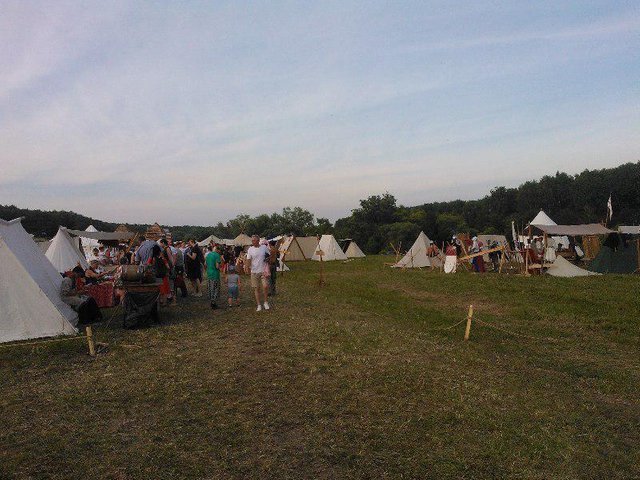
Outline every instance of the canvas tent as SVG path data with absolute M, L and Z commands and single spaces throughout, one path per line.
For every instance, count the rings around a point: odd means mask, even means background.
M 573 264 L 561 256 L 557 256 L 555 260 L 547 270 L 546 273 L 553 276 L 558 277 L 578 277 L 583 276 L 600 275 L 598 274 L 581 268 Z
M 599 253 L 589 264 L 589 270 L 601 273 L 633 273 L 640 270 L 640 236 L 622 235 L 616 233 L 611 233 L 602 244 Z
M 549 225 L 556 225 L 556 222 L 555 222 L 541 209 L 539 213 L 535 216 L 533 220 L 531 220 L 530 225 L 534 227 L 544 226 Z
M 319 241 L 318 237 L 314 236 L 308 236 L 306 237 L 296 237 L 297 242 L 301 248 L 305 258 L 308 259 L 312 258 L 314 254 Z
M 417 268 L 437 266 L 441 265 L 441 259 L 438 257 L 429 257 L 429 249 L 433 243 L 424 232 L 420 232 L 416 240 L 412 246 L 402 259 L 391 267 L 396 268 Z
M 206 238 L 199 242 L 197 242 L 198 246 L 203 247 L 203 246 L 207 246 L 212 242 L 215 244 L 223 244 L 223 240 L 219 238 L 212 234 Z
M 530 223 L 530 226 L 538 228 L 545 226 L 555 226 L 558 224 L 553 220 L 542 210 L 539 212 Z M 548 242 L 549 246 L 557 250 L 560 245 L 566 250 L 569 246 L 569 238 L 565 235 L 555 235 L 548 237 Z M 526 236 L 520 238 L 520 242 L 526 243 Z
M 60 289 L 62 278 L 22 226 L 19 219 L 8 221 L 0 219 L 0 343 L 21 340 L 62 335 L 69 335 L 77 333 L 74 327 L 77 322 L 77 314 L 61 300 Z
M 250 246 L 252 243 L 251 237 L 243 233 L 240 233 L 233 241 L 235 246 Z
M 51 244 L 47 250 L 46 256 L 54 267 L 59 272 L 63 272 L 71 270 L 79 264 L 83 269 L 87 269 L 89 265 L 86 259 L 77 246 L 69 234 L 66 228 L 60 227 L 56 235 L 52 240 Z
M 322 235 L 322 236 L 311 259 L 316 261 L 320 260 L 319 252 L 322 251 L 322 261 L 346 260 L 348 259 L 345 253 L 344 253 L 333 235 Z
M 307 257 L 305 256 L 296 236 L 292 235 L 285 238 L 279 248 L 280 253 L 286 261 L 302 261 L 307 260 Z
M 355 241 L 351 240 L 349 240 L 347 246 L 345 250 L 345 253 L 348 258 L 363 258 L 366 256 L 365 255 Z
M 96 248 L 100 246 L 99 242 L 95 239 L 82 236 L 80 238 L 81 244 L 86 256 L 92 252 L 93 248 Z M 95 232 L 99 231 L 92 225 L 89 225 L 85 231 L 88 232 Z

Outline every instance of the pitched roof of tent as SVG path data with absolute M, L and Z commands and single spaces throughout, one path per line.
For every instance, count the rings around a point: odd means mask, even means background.
M 0 343 L 5 342 L 77 333 L 73 325 L 77 322 L 77 314 L 61 300 L 60 289 L 62 278 L 22 226 L 19 218 L 8 222 L 0 218 Z
M 58 272 L 63 272 L 71 270 L 79 264 L 84 270 L 89 267 L 87 260 L 73 241 L 66 228 L 60 226 L 57 233 L 52 240 L 51 244 L 47 250 L 45 255 Z
M 252 244 L 252 240 L 251 237 L 243 233 L 240 233 L 233 241 L 235 246 L 248 246 Z
M 206 238 L 196 243 L 200 246 L 206 246 L 210 244 L 212 242 L 216 244 L 222 244 L 223 240 L 212 234 Z
M 428 255 L 428 249 L 432 243 L 425 233 L 421 231 L 411 248 L 409 250 L 401 260 L 392 267 L 397 268 L 419 268 L 432 266 L 431 258 Z
M 365 257 L 365 255 L 355 241 L 351 240 L 345 251 L 345 255 L 346 254 L 348 258 L 361 258 Z
M 554 221 L 541 209 L 539 213 L 536 216 L 530 223 L 530 225 L 534 226 L 549 225 L 557 225 L 555 221 Z
M 322 259 L 323 261 L 344 260 L 348 259 L 345 253 L 344 253 L 333 235 L 322 235 L 311 260 L 319 261 L 321 258 L 318 252 L 323 251 Z
M 297 239 L 293 234 L 283 240 L 280 246 L 279 250 L 284 257 L 285 257 L 286 261 L 303 261 L 307 259 Z

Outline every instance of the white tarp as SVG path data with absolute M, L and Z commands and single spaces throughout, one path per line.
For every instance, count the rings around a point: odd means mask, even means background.
M 58 272 L 63 272 L 71 270 L 79 264 L 85 271 L 89 266 L 87 261 L 67 231 L 64 227 L 60 227 L 57 233 L 46 252 L 46 256 Z
M 415 268 L 430 267 L 433 265 L 431 259 L 428 254 L 429 249 L 432 243 L 431 241 L 424 232 L 420 232 L 420 233 L 416 240 L 410 249 L 400 261 L 392 266 L 395 268 Z
M 598 273 L 592 272 L 581 268 L 571 263 L 561 256 L 557 256 L 554 263 L 547 269 L 546 273 L 553 276 L 558 277 L 575 277 L 597 275 L 601 275 Z
M 348 258 L 363 258 L 366 256 L 365 255 L 356 243 L 356 242 L 352 240 L 349 244 L 345 252 L 345 253 Z
M 22 226 L 19 219 L 8 222 L 0 219 L 0 343 L 21 340 L 62 335 L 71 335 L 77 333 L 73 325 L 77 324 L 77 314 L 61 300 L 60 293 L 62 277 L 53 267 Z
M 349 259 L 347 257 L 340 247 L 338 243 L 333 235 L 322 235 L 322 236 L 311 259 L 316 261 L 320 260 L 319 252 L 323 251 L 322 260 L 324 261 L 345 260 Z

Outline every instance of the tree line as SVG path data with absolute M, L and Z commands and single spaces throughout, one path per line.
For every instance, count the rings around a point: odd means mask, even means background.
M 607 201 L 611 194 L 614 214 L 610 227 L 625 224 L 640 224 L 640 162 L 624 164 L 610 169 L 586 170 L 576 175 L 557 172 L 535 181 L 528 181 L 515 188 L 497 187 L 480 200 L 435 202 L 409 207 L 398 205 L 395 197 L 389 193 L 374 195 L 360 201 L 360 205 L 347 217 L 339 219 L 333 225 L 327 218 L 316 218 L 314 214 L 299 207 L 286 207 L 280 212 L 255 216 L 242 214 L 226 222 L 207 227 L 186 225 L 169 227 L 175 239 L 191 238 L 202 239 L 212 234 L 222 238 L 233 238 L 242 232 L 249 234 L 255 233 L 269 238 L 280 234 L 313 235 L 332 233 L 338 238 L 353 238 L 367 254 L 391 251 L 391 244 L 408 249 L 421 230 L 439 245 L 458 232 L 473 234 L 510 234 L 512 220 L 522 227 L 543 208 L 557 223 L 566 224 L 602 222 L 605 218 Z M 37 237 L 52 238 L 60 225 L 83 231 L 91 223 L 99 230 L 113 231 L 118 224 L 101 221 L 72 212 L 32 210 L 0 205 L 0 218 L 10 219 L 22 216 L 25 229 Z M 144 232 L 148 226 L 144 224 L 126 224 L 130 230 Z

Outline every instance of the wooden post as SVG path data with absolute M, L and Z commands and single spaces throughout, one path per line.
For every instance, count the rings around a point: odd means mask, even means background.
M 94 357 L 96 356 L 95 345 L 93 338 L 92 330 L 92 326 L 87 326 L 86 329 L 86 334 L 89 351 L 90 356 Z
M 473 313 L 473 305 L 470 305 L 469 308 L 466 326 L 464 337 L 464 340 L 467 341 L 469 340 Z
M 505 260 L 506 253 L 506 249 L 503 244 L 503 247 L 501 251 L 501 256 L 499 264 L 499 268 L 498 273 L 501 273 Z

